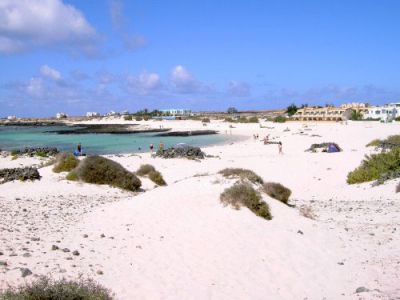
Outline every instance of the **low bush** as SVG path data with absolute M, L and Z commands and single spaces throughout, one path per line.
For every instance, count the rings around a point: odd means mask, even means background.
M 210 123 L 210 119 L 208 118 L 203 118 L 202 121 L 204 123 Z
M 144 119 L 140 116 L 136 116 L 135 119 L 137 121 L 141 121 Z
M 55 167 L 54 165 L 53 171 L 57 173 L 64 172 L 68 172 L 72 170 L 77 167 L 80 161 L 73 154 L 64 152 L 57 155 L 56 160 Z
M 151 171 L 148 175 L 150 180 L 151 180 L 158 185 L 163 186 L 167 185 L 164 179 L 163 178 L 162 174 L 158 171 Z
M 50 279 L 46 277 L 41 277 L 40 279 L 31 283 L 15 288 L 10 288 L 1 293 L 0 294 L 0 299 L 5 300 L 70 300 L 74 299 L 87 300 L 110 300 L 114 298 L 111 291 L 92 280 L 69 281 L 64 279 L 56 281 Z
M 126 115 L 122 118 L 124 118 L 124 120 L 128 121 L 132 121 L 133 120 L 133 116 L 131 115 Z
M 142 119 L 145 121 L 147 121 L 151 118 L 147 115 L 146 115 L 142 117 L 144 118 Z
M 377 154 L 373 154 L 370 156 L 366 156 L 366 157 L 358 168 L 348 174 L 347 179 L 347 183 L 352 184 L 366 182 L 379 179 L 389 173 L 400 173 L 400 148 L 395 148 L 391 150 L 392 151 Z
M 20 151 L 18 150 L 14 150 L 16 149 L 10 151 L 12 152 L 10 153 L 12 156 L 16 156 L 20 154 Z
M 149 174 L 150 172 L 155 171 L 156 171 L 155 167 L 149 164 L 144 164 L 143 166 L 142 164 L 136 172 L 137 175 L 141 176 L 145 176 Z
M 273 122 L 278 123 L 285 123 L 286 121 L 286 117 L 282 116 L 277 116 L 273 118 Z
M 266 194 L 275 199 L 287 204 L 292 191 L 288 188 L 279 183 L 269 182 L 264 184 L 263 185 L 263 190 Z
M 249 118 L 248 119 L 248 123 L 259 123 L 259 121 L 258 117 L 254 116 L 253 116 Z
M 219 170 L 219 174 L 222 174 L 224 177 L 229 178 L 238 178 L 242 180 L 247 180 L 253 183 L 257 183 L 261 184 L 263 183 L 263 179 L 253 171 L 247 169 L 237 168 L 227 168 L 220 171 Z
M 400 193 L 400 181 L 396 188 L 396 193 Z
M 68 173 L 66 177 L 67 180 L 74 181 L 78 181 L 78 176 L 76 172 L 74 171 L 72 171 Z
M 378 147 L 381 143 L 382 141 L 378 139 L 375 139 L 373 140 L 366 145 L 366 147 Z
M 111 186 L 117 187 L 128 190 L 135 191 L 139 189 L 141 185 L 140 179 L 135 175 L 127 170 L 118 163 L 109 159 L 99 156 L 90 156 L 83 160 L 79 165 L 79 167 L 72 172 L 76 172 L 76 178 L 83 181 L 88 183 L 101 184 L 107 184 Z
M 384 149 L 390 149 L 400 147 L 400 135 L 392 135 L 383 140 L 376 139 L 372 141 L 365 146 L 369 147 L 371 146 L 375 147 L 378 147 Z
M 272 219 L 268 204 L 262 201 L 260 193 L 255 190 L 250 184 L 242 183 L 233 185 L 232 187 L 226 189 L 220 196 L 220 201 L 225 205 L 230 205 L 237 209 L 238 209 L 242 206 L 249 208 L 252 212 L 261 217 L 268 220 Z

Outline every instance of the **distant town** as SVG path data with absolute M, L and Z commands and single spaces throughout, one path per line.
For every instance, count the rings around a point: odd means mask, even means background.
M 318 106 L 314 106 L 302 105 L 298 107 L 294 104 L 289 105 L 286 109 L 266 110 L 240 111 L 233 107 L 228 108 L 225 112 L 194 112 L 189 109 L 174 109 L 152 110 L 145 109 L 132 113 L 127 110 L 119 112 L 111 111 L 105 114 L 101 114 L 95 111 L 87 112 L 85 116 L 70 116 L 64 112 L 58 112 L 52 119 L 62 120 L 71 119 L 89 119 L 121 117 L 128 121 L 133 120 L 139 121 L 153 119 L 163 119 L 168 120 L 212 118 L 236 122 L 241 121 L 245 122 L 253 117 L 253 122 L 258 122 L 258 118 L 263 118 L 277 122 L 294 121 L 341 121 L 352 120 L 357 121 L 361 120 L 387 122 L 400 121 L 400 102 L 386 104 L 379 106 L 375 106 L 364 103 L 355 102 L 351 103 L 343 104 L 337 107 L 332 105 Z M 14 115 L 10 115 L 0 120 L 4 122 L 12 122 L 25 119 Z

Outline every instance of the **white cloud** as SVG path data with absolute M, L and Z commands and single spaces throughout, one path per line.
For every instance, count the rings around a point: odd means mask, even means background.
M 135 92 L 141 94 L 146 94 L 152 91 L 158 90 L 161 86 L 161 82 L 159 74 L 155 73 L 153 73 L 143 72 L 137 76 L 129 75 L 127 78 L 127 85 L 128 89 L 132 92 Z
M 249 84 L 245 82 L 235 81 L 230 81 L 229 84 L 228 88 L 228 92 L 231 96 L 240 97 L 246 97 L 250 96 L 251 92 L 251 89 Z
M 26 93 L 30 96 L 38 98 L 41 97 L 45 94 L 45 88 L 43 82 L 44 81 L 40 78 L 35 77 L 31 78 L 26 86 Z
M 204 84 L 196 79 L 189 71 L 187 71 L 185 67 L 181 65 L 176 65 L 172 70 L 170 76 L 170 81 L 172 86 L 177 92 L 182 93 L 198 93 L 205 92 L 213 90 L 213 88 L 209 86 Z
M 94 28 L 90 25 L 81 12 L 71 5 L 65 4 L 60 0 L 0 0 L 0 53 L 14 53 L 33 49 L 34 48 L 48 46 L 53 47 L 62 46 L 88 54 L 92 54 L 95 50 L 98 36 Z
M 123 8 L 123 4 L 121 0 L 109 0 L 109 8 L 112 24 L 114 29 L 120 37 L 126 50 L 130 51 L 134 51 L 147 45 L 147 40 L 142 36 L 137 34 L 131 30 L 127 29 L 128 27 L 128 21 L 124 14 Z
M 54 80 L 60 80 L 61 78 L 61 73 L 58 71 L 49 67 L 48 65 L 43 65 L 40 69 L 40 71 L 41 75 L 47 78 Z

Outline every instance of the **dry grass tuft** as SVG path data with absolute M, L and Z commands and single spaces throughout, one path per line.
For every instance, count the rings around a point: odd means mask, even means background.
M 57 173 L 64 172 L 68 172 L 72 170 L 77 167 L 80 161 L 73 154 L 64 152 L 57 155 L 56 158 L 55 167 L 54 165 L 53 171 Z
M 219 174 L 222 174 L 224 177 L 229 178 L 238 178 L 243 181 L 247 180 L 254 184 L 258 183 L 259 184 L 263 184 L 263 179 L 254 172 L 250 170 L 246 169 L 238 168 L 227 168 L 220 171 L 219 170 Z
M 270 182 L 263 184 L 263 190 L 267 195 L 288 205 L 288 201 L 291 194 L 291 190 L 279 183 Z
M 242 206 L 249 208 L 252 212 L 261 217 L 267 220 L 271 220 L 272 218 L 269 208 L 268 204 L 262 201 L 260 193 L 255 190 L 250 184 L 244 183 L 238 183 L 227 189 L 220 195 L 220 201 L 225 205 L 230 205 L 237 209 L 238 209 Z

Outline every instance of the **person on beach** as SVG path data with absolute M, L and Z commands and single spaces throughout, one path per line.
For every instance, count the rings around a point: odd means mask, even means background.
M 158 150 L 161 151 L 165 150 L 164 149 L 164 143 L 162 142 L 161 141 L 158 147 Z
M 281 140 L 278 144 L 278 146 L 279 154 L 283 154 L 282 145 L 282 143 Z
M 154 145 L 152 144 L 150 144 L 149 148 L 151 153 L 153 153 L 153 151 Z
M 81 144 L 82 143 L 78 143 L 77 148 L 78 153 L 81 154 L 82 149 Z
M 269 140 L 269 135 L 266 135 L 264 139 L 264 145 L 268 144 Z

